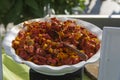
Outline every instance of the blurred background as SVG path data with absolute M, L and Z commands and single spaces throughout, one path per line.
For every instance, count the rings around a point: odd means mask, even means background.
M 52 15 L 53 14 L 57 14 L 56 15 L 60 14 L 69 15 L 84 15 L 82 14 L 87 15 L 111 15 L 115 14 L 119 15 L 120 13 L 120 0 L 0 0 L 0 24 L 4 24 L 5 26 L 5 28 L 8 24 L 9 23 L 14 22 L 12 23 L 17 24 L 23 21 L 34 18 L 38 18 L 46 16 L 51 10 Z
M 46 16 L 49 10 L 50 8 L 52 12 L 52 13 L 57 14 L 70 14 L 75 13 L 71 11 L 76 10 L 76 8 L 81 10 L 85 10 L 85 4 L 84 6 L 85 0 L 1 0 L 0 3 L 0 23 L 2 23 L 6 25 L 10 22 L 14 22 L 16 24 L 25 20 L 27 20 L 33 18 L 38 18 Z M 83 12 L 80 12 L 76 14 L 80 14 Z

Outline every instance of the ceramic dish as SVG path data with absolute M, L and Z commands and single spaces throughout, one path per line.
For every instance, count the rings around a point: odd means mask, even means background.
M 18 56 L 16 54 L 13 48 L 12 47 L 12 42 L 15 38 L 17 35 L 17 34 L 20 30 L 23 24 L 24 23 L 21 23 L 17 25 L 12 28 L 6 35 L 3 41 L 3 45 L 7 55 L 11 56 L 15 61 L 19 63 L 23 63 L 27 65 L 34 70 L 40 73 L 42 73 L 48 75 L 63 75 L 65 74 L 74 72 L 78 70 L 84 66 L 85 65 L 89 63 L 90 63 L 94 62 L 98 60 L 100 56 L 100 49 L 97 51 L 98 52 L 86 61 L 82 61 L 76 64 L 72 65 L 65 65 L 54 67 L 56 66 L 42 65 L 37 65 L 29 61 L 26 61 L 22 59 Z M 77 19 L 63 18 L 57 17 L 58 19 L 63 21 L 68 20 L 75 20 L 77 24 L 83 25 L 86 28 L 91 32 L 97 36 L 100 41 L 101 41 L 102 35 L 102 30 L 98 27 L 93 24 L 92 24 L 88 22 Z M 33 19 L 28 21 L 28 22 L 31 21 L 29 22 L 34 21 L 40 21 L 38 20 L 45 21 L 50 19 L 48 18 L 41 18 L 37 19 Z

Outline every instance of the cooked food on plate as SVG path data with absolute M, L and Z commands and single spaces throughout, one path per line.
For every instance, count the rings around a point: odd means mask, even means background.
M 25 60 L 30 61 L 36 64 L 41 65 L 49 65 L 54 66 L 69 65 L 76 64 L 83 60 L 82 59 L 82 58 L 71 49 L 65 46 L 61 41 L 68 44 L 72 45 L 82 53 L 86 54 L 88 56 L 88 60 L 90 58 L 99 50 L 100 46 L 100 41 L 95 34 L 94 34 L 87 29 L 82 25 L 75 23 L 77 22 L 73 20 L 69 20 L 63 21 L 58 19 L 54 17 L 47 21 L 40 21 L 24 22 L 22 29 L 21 29 L 16 37 L 12 42 L 12 46 L 14 49 L 16 54 L 21 58 Z

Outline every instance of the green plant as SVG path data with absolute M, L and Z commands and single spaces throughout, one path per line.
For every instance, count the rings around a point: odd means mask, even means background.
M 25 20 L 31 19 L 32 18 L 36 18 L 43 17 L 44 15 L 44 7 L 48 5 L 49 3 L 50 5 L 50 7 L 54 9 L 57 15 L 58 14 L 64 14 L 64 13 L 65 8 L 67 11 L 71 13 L 71 8 L 76 6 L 79 2 L 81 8 L 83 9 L 85 8 L 84 3 L 85 0 L 1 0 L 0 3 L 0 23 L 4 23 L 2 24 L 6 25 L 10 22 L 15 22 L 13 23 L 17 24 Z

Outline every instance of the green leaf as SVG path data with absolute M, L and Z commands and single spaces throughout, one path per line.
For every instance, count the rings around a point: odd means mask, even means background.
M 0 13 L 4 13 L 12 6 L 15 1 L 16 0 L 0 0 Z
M 25 0 L 26 5 L 30 6 L 29 7 L 30 12 L 34 14 L 36 17 L 40 17 L 41 15 L 41 11 L 40 11 L 38 3 L 34 0 Z M 42 12 L 43 12 L 43 11 L 42 10 Z
M 6 25 L 10 22 L 14 22 L 16 19 L 17 21 L 17 19 L 20 15 L 21 11 L 22 13 L 23 4 L 23 0 L 16 0 L 15 4 L 13 6 L 10 10 L 11 11 L 8 11 L 3 20 L 4 24 Z
M 25 3 L 30 7 L 36 10 L 40 10 L 39 9 L 37 2 L 34 0 L 25 0 Z
M 31 8 L 31 12 L 36 16 L 34 17 L 42 17 L 43 13 L 43 10 L 41 13 L 38 9 L 36 12 L 36 10 L 32 10 Z
M 8 11 L 15 1 L 16 0 L 0 0 L 0 23 L 3 23 L 2 19 L 7 11 Z

